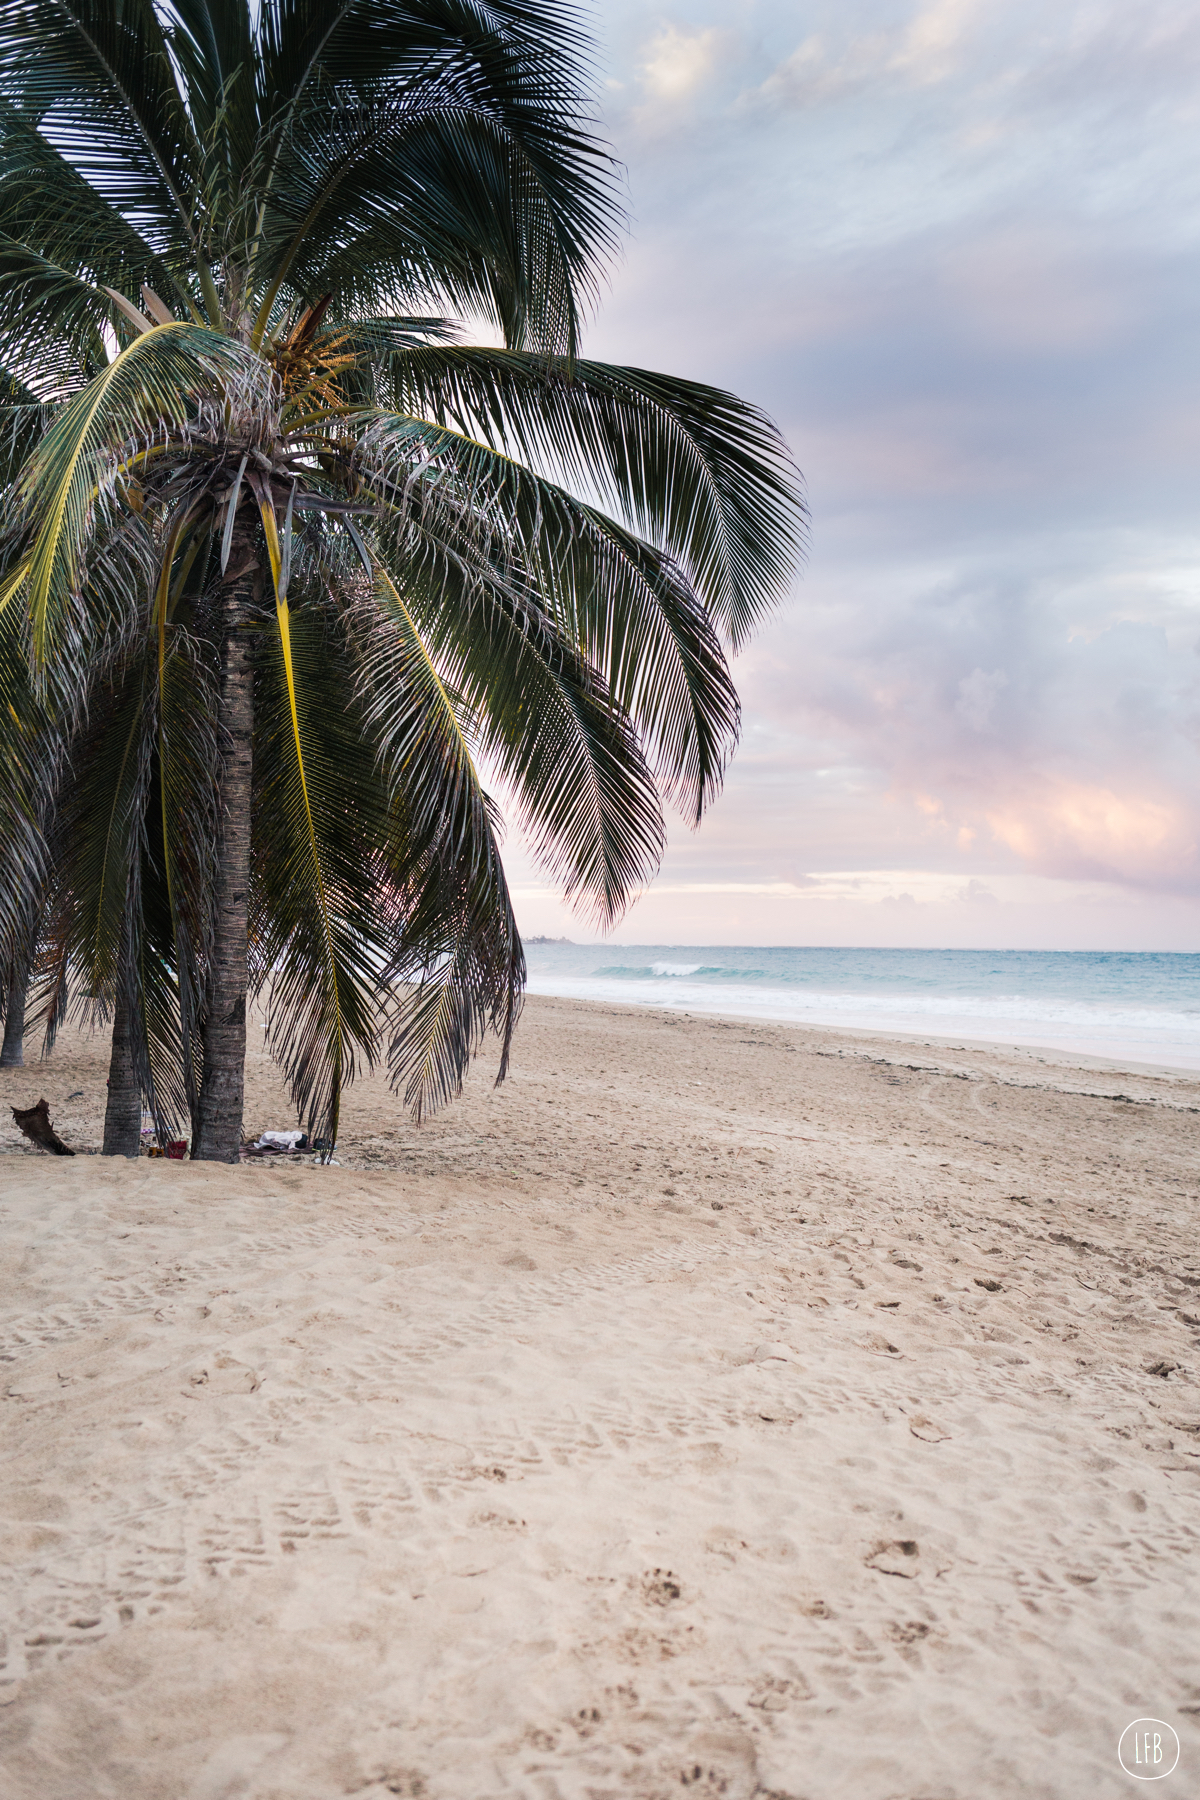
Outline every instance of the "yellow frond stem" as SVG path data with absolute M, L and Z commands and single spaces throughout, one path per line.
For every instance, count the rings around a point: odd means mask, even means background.
M 259 505 L 277 598 L 281 572 L 281 555 L 276 518 L 273 507 L 264 500 L 260 499 Z
M 156 444 L 140 451 L 117 466 L 113 474 L 118 479 L 154 457 L 178 450 L 180 445 L 173 441 Z M 91 498 L 94 500 L 99 490 L 94 488 L 91 492 Z
M 277 625 L 288 695 L 294 750 L 305 814 L 309 847 L 313 863 L 331 981 L 331 992 L 335 1018 L 334 1076 L 330 1120 L 330 1137 L 336 1143 L 340 1111 L 343 1030 L 337 979 L 337 966 L 330 916 L 305 767 L 298 715 L 297 691 L 290 633 L 290 611 L 286 597 L 279 594 L 281 559 L 277 528 L 272 505 L 260 498 L 260 508 L 272 571 L 277 607 Z
M 154 601 L 154 616 L 158 641 L 158 685 L 161 699 L 165 651 L 165 629 L 171 586 L 171 573 L 182 537 L 198 509 L 196 505 L 184 508 L 174 525 L 165 546 Z
M 200 256 L 197 261 L 197 270 L 210 325 L 215 330 L 221 330 L 223 325 L 221 307 L 211 269 L 204 257 Z
M 192 540 L 183 557 L 178 576 L 173 585 L 170 599 L 168 603 L 168 613 L 173 604 L 179 597 L 202 546 L 204 536 L 197 534 Z
M 52 503 L 37 536 L 29 565 L 34 577 L 29 608 L 34 637 L 34 655 L 40 663 L 44 655 L 46 619 L 54 568 L 63 535 L 65 514 L 77 469 L 86 449 L 92 427 L 106 400 L 111 387 L 128 362 L 142 354 L 149 343 L 165 334 L 185 332 L 194 328 L 178 322 L 170 325 L 155 326 L 144 332 L 120 353 L 92 383 L 90 402 L 76 430 L 74 446 L 56 486 Z
M 399 591 L 388 572 L 380 563 L 375 562 L 377 577 L 390 594 L 401 614 L 424 664 L 428 675 L 435 687 L 445 709 L 445 715 L 451 730 L 458 742 L 463 757 L 471 771 L 472 780 L 479 786 L 479 779 L 467 741 L 461 729 L 451 701 L 435 665 L 430 657 L 413 619 Z
M 260 351 L 269 320 L 270 314 L 283 279 L 280 273 L 270 285 L 261 304 L 252 329 L 250 343 L 253 349 Z
M 23 560 L 0 585 L 0 613 L 4 610 L 10 600 L 19 590 L 27 578 L 32 564 L 32 556 Z

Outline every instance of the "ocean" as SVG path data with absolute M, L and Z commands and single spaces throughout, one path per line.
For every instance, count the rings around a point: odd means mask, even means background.
M 732 1016 L 1054 1049 L 1121 1061 L 1200 1069 L 1200 954 L 636 945 L 526 942 L 530 992 Z

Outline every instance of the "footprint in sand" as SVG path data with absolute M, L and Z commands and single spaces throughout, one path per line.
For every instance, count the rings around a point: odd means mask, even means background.
M 183 1390 L 186 1397 L 196 1398 L 206 1394 L 228 1395 L 255 1393 L 261 1385 L 261 1378 L 252 1367 L 221 1354 L 204 1362 L 190 1366 L 184 1373 L 186 1385 Z
M 878 1543 L 866 1559 L 866 1566 L 886 1575 L 909 1579 L 915 1578 L 919 1572 L 919 1546 L 914 1539 Z
M 654 1605 L 665 1607 L 680 1599 L 682 1591 L 680 1584 L 673 1571 L 656 1568 L 644 1575 L 641 1586 L 644 1598 Z

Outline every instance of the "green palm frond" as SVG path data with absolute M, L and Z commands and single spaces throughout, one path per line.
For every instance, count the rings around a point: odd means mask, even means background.
M 107 286 L 138 296 L 144 283 L 180 302 L 186 314 L 190 296 L 182 268 L 154 250 L 133 222 L 110 204 L 24 112 L 0 99 L 0 233 L 7 242 L 43 259 L 46 266 L 74 276 L 92 294 L 92 327 L 112 313 L 100 292 Z M 20 332 L 36 321 L 36 315 L 25 309 L 14 314 L 7 306 L 0 327 L 4 342 L 18 345 Z M 44 309 L 40 319 L 59 336 L 68 321 Z
M 345 617 L 357 664 L 356 691 L 399 832 L 390 866 L 402 898 L 399 934 L 383 976 L 390 992 L 400 983 L 399 997 L 389 1002 L 391 1074 L 418 1120 L 460 1092 L 467 1066 L 485 1032 L 494 1030 L 502 1040 L 498 1080 L 504 1078 L 524 980 L 524 963 L 500 857 L 494 810 L 481 785 L 470 743 L 470 710 L 441 674 L 414 620 L 415 594 L 398 588 L 381 559 L 373 561 L 374 593 L 352 596 Z
M 387 788 L 353 699 L 354 670 L 335 622 L 315 604 L 291 612 L 285 632 L 264 627 L 256 682 L 254 874 L 252 900 L 252 953 L 255 979 L 268 996 L 268 1039 L 284 1068 L 298 1109 L 314 1133 L 336 1138 L 341 1088 L 352 1079 L 360 1059 L 370 1067 L 378 1053 L 380 980 L 396 930 L 398 899 L 391 890 L 388 856 L 394 830 Z
M 0 365 L 0 492 L 10 491 L 16 476 L 50 423 L 53 411 L 26 382 Z
M 0 809 L 0 966 L 9 966 L 15 958 L 29 959 L 50 867 L 46 829 L 63 766 L 66 733 L 55 694 L 44 685 L 40 690 L 31 678 L 19 614 L 13 609 L 0 616 L 0 790 L 4 799 Z
M 465 577 L 431 545 L 424 567 L 411 549 L 406 560 L 411 611 L 433 654 L 448 670 L 470 713 L 479 745 L 515 797 L 521 821 L 536 856 L 561 884 L 567 899 L 584 901 L 606 924 L 616 918 L 656 871 L 664 842 L 661 808 L 653 779 L 630 721 L 593 670 L 530 594 L 515 599 L 505 586 L 486 587 L 475 570 Z
M 253 170 L 262 123 L 261 97 L 256 88 L 254 15 L 248 6 L 226 0 L 173 0 L 166 38 L 181 76 L 191 122 L 205 150 L 206 197 L 211 208 L 233 219 L 239 216 L 247 200 L 247 178 Z
M 602 673 L 615 702 L 628 714 L 648 752 L 660 784 L 691 824 L 698 825 L 720 786 L 739 734 L 740 708 L 728 662 L 709 613 L 674 560 L 593 508 L 573 508 L 572 530 L 555 543 L 539 583 L 561 625 Z
M 235 375 L 246 363 L 246 352 L 225 336 L 185 322 L 155 327 L 140 336 L 64 408 L 23 468 L 16 487 L 17 501 L 28 520 L 32 539 L 23 586 L 35 656 L 42 661 L 80 584 L 84 558 L 96 514 L 113 506 L 121 461 L 146 460 L 195 421 L 200 399 L 219 399 L 218 369 Z
M 393 994 L 391 1040 L 388 1057 L 392 1078 L 418 1123 L 433 1110 L 461 1093 L 464 1075 L 486 1032 L 493 1031 L 502 1041 L 497 1083 L 505 1077 L 525 979 L 525 961 L 500 860 L 493 843 L 493 853 L 466 863 L 436 853 L 417 866 L 410 881 L 404 934 L 400 949 L 386 971 Z
M 10 0 L 0 24 L 0 89 L 35 123 L 52 113 L 58 146 L 95 189 L 128 216 L 141 214 L 174 229 L 185 242 L 194 239 L 194 208 L 188 197 L 199 157 L 196 136 L 177 85 L 159 13 L 152 0 L 54 0 Z
M 457 309 L 494 318 L 511 343 L 547 351 L 576 345 L 578 324 L 568 265 L 536 170 L 493 113 L 444 93 L 403 90 L 399 96 L 331 110 L 320 145 L 318 121 L 310 115 L 303 162 L 286 161 L 271 218 L 273 229 L 292 228 L 276 252 L 278 275 L 302 292 L 330 291 L 340 312 L 368 311 L 411 298 L 446 298 Z M 452 71 L 439 72 L 440 85 L 452 85 Z
M 577 359 L 568 363 L 506 351 L 431 345 L 398 351 L 387 369 L 394 402 L 404 413 L 450 423 L 466 436 L 593 492 L 639 534 L 678 560 L 715 622 L 737 648 L 760 618 L 785 592 L 803 542 L 805 515 L 797 472 L 779 430 L 760 410 L 718 389 L 677 378 Z
M 577 349 L 580 298 L 594 294 L 596 264 L 611 252 L 619 213 L 611 154 L 596 137 L 580 95 L 586 78 L 584 40 L 569 8 L 506 0 L 481 8 L 467 0 L 417 0 L 325 7 L 302 2 L 263 8 L 260 32 L 264 92 L 278 94 L 266 158 L 269 192 L 263 223 L 264 267 L 296 266 L 297 280 L 336 293 L 341 309 L 370 310 L 432 284 L 455 303 L 497 318 L 510 342 L 548 351 Z M 407 229 L 407 208 L 416 209 L 424 236 Z M 414 137 L 405 127 L 419 114 L 422 129 Z
M 460 696 L 451 690 L 422 637 L 413 615 L 414 596 L 396 584 L 381 557 L 371 561 L 372 591 L 348 589 L 345 615 L 355 652 L 355 693 L 387 787 L 390 807 L 404 807 L 407 837 L 420 850 L 438 849 L 442 855 L 470 866 L 492 855 L 491 818 L 470 744 L 470 715 Z
M 125 931 L 130 884 L 142 841 L 154 743 L 153 696 L 149 691 L 144 660 L 138 659 L 93 687 L 88 713 L 75 732 L 70 754 L 74 780 L 65 787 L 55 809 L 52 844 L 57 903 L 69 909 L 69 925 L 64 927 L 72 959 L 79 966 L 87 992 L 111 1002 L 117 982 Z
M 15 240 L 0 236 L 0 278 L 10 311 L 0 331 L 0 354 L 19 369 L 21 375 L 42 400 L 54 400 L 74 392 L 97 375 L 107 362 L 102 327 L 114 310 L 85 280 Z
M 717 635 L 702 602 L 670 558 L 556 485 L 464 434 L 415 419 L 374 418 L 357 449 L 364 484 L 421 539 L 451 550 L 485 582 L 505 578 L 514 596 L 533 588 L 537 609 L 594 664 L 615 704 L 632 718 L 650 746 L 665 786 L 696 821 L 717 788 L 737 734 L 737 699 Z M 496 575 L 511 564 L 512 577 Z

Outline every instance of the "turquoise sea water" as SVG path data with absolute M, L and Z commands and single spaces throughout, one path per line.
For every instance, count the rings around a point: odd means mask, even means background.
M 856 949 L 714 946 L 533 944 L 526 944 L 530 992 L 737 1016 L 1053 1048 L 1120 1060 L 1200 1069 L 1200 954 L 1159 953 Z

